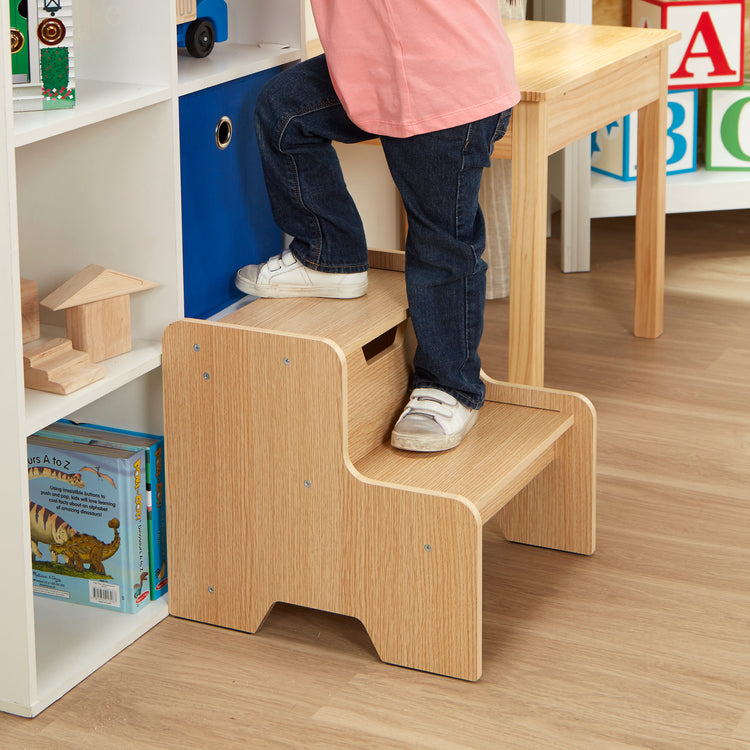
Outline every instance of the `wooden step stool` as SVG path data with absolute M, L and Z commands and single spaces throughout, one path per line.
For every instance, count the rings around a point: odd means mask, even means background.
M 508 540 L 590 555 L 595 546 L 595 413 L 589 401 L 576 394 L 487 380 L 487 399 L 475 427 L 459 447 L 439 454 L 401 452 L 389 446 L 390 431 L 406 401 L 411 357 L 407 352 L 407 304 L 402 273 L 371 269 L 369 292 L 359 300 L 257 300 L 218 322 L 183 320 L 170 325 L 165 334 L 163 350 L 171 613 L 177 616 L 254 633 L 277 600 L 354 617 L 364 624 L 380 657 L 386 662 L 470 680 L 482 676 L 482 525 L 497 515 Z

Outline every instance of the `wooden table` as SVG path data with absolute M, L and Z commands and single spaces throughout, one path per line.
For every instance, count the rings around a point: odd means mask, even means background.
M 667 124 L 667 47 L 680 38 L 678 31 L 565 24 L 528 21 L 506 21 L 506 28 L 514 46 L 517 76 L 523 98 L 514 110 L 510 131 L 497 145 L 494 158 L 512 158 L 512 205 L 510 299 L 509 382 L 540 386 L 544 384 L 544 350 L 548 156 L 624 115 L 638 110 L 638 160 L 635 268 L 634 336 L 656 338 L 663 332 L 664 257 Z

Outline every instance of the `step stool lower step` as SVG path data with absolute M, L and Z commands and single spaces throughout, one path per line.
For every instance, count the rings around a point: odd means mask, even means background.
M 440 453 L 420 453 L 398 450 L 385 443 L 354 464 L 359 472 L 368 478 L 405 485 L 421 490 L 471 498 L 484 524 L 535 476 L 553 460 L 555 443 L 574 423 L 573 415 L 542 409 L 533 409 L 511 404 L 496 403 L 487 401 L 481 410 L 476 424 L 458 447 Z

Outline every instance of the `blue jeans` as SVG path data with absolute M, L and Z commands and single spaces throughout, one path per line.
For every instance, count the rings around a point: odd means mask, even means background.
M 485 226 L 477 198 L 483 169 L 489 166 L 493 143 L 505 133 L 511 111 L 456 127 L 407 138 L 380 137 L 392 178 L 403 199 L 409 225 L 406 243 L 405 276 L 409 308 L 417 340 L 412 387 L 434 387 L 449 393 L 470 408 L 480 409 L 484 399 L 478 350 L 483 328 L 486 264 L 482 258 L 485 244 Z M 324 272 L 362 272 L 368 269 L 367 246 L 362 221 L 345 184 L 332 141 L 354 143 L 376 137 L 358 128 L 347 116 L 333 88 L 324 55 L 294 65 L 271 80 L 261 92 L 256 106 L 256 127 L 264 174 L 275 221 L 283 231 L 294 237 L 289 248 L 303 265 Z

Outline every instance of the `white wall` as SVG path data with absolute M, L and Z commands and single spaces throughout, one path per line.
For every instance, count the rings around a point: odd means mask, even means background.
M 306 18 L 306 24 L 307 40 L 309 41 L 317 38 L 317 32 L 315 28 L 314 18 L 311 9 L 310 0 L 305 0 Z

